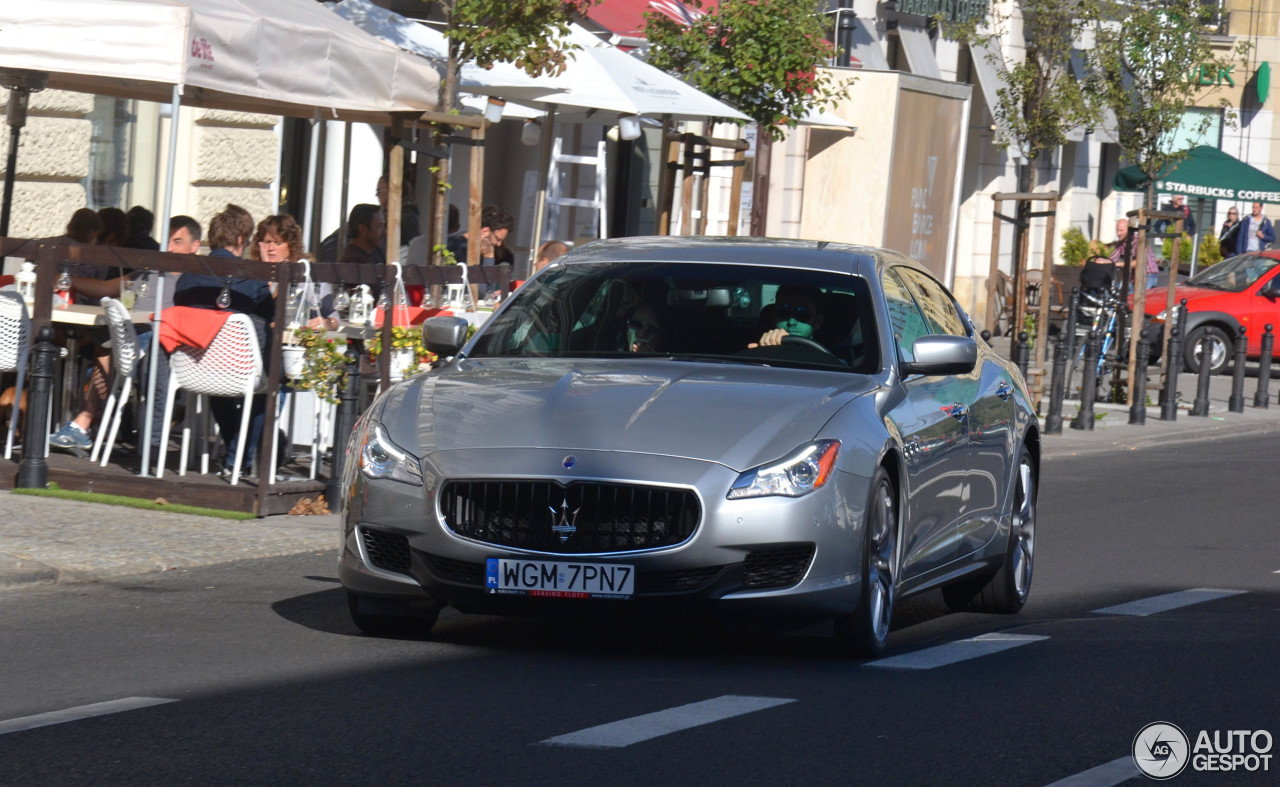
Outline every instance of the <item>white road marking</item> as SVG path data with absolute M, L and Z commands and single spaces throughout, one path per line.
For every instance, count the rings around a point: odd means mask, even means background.
M 169 703 L 177 701 L 173 699 L 142 697 L 131 697 L 23 717 L 0 721 L 0 735 L 89 718 Z
M 1140 777 L 1142 775 L 1131 756 L 1126 756 L 1052 783 L 1046 787 L 1110 787 L 1128 780 Z
M 1245 593 L 1247 591 L 1199 588 L 1190 590 L 1176 592 L 1093 610 L 1097 614 L 1103 614 L 1137 616 L 1146 616 L 1200 603 Z
M 795 699 L 725 695 L 717 698 L 685 705 L 589 728 L 543 740 L 540 744 L 588 748 L 620 748 L 661 736 L 780 705 L 792 703 Z
M 922 650 L 869 662 L 864 666 L 898 669 L 931 669 L 999 652 L 1046 639 L 1046 636 L 997 633 L 990 633 L 967 639 L 961 640 Z

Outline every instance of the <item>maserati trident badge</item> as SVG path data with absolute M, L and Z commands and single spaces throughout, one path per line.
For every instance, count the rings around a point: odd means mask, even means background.
M 551 512 L 552 522 L 551 531 L 558 534 L 562 543 L 566 543 L 570 537 L 577 531 L 575 524 L 577 515 L 581 508 L 569 511 L 566 498 L 558 511 L 555 507 L 548 507 Z

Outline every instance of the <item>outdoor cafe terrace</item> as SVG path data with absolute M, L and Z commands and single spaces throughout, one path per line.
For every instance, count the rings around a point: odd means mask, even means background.
M 53 325 L 63 325 L 64 344 L 75 344 L 78 326 L 102 322 L 103 308 L 81 306 L 66 310 L 53 309 L 55 281 L 65 264 L 83 263 L 122 269 L 125 274 L 144 271 L 200 274 L 272 282 L 277 293 L 269 350 L 264 358 L 266 402 L 279 402 L 283 378 L 283 349 L 289 317 L 286 293 L 303 280 L 350 288 L 364 284 L 377 294 L 386 284 L 393 293 L 398 268 L 404 285 L 439 292 L 448 285 L 464 284 L 462 265 L 414 266 L 320 263 L 269 263 L 224 257 L 197 256 L 99 246 L 74 245 L 63 239 L 40 240 L 0 238 L 0 256 L 34 260 L 37 276 L 30 336 L 31 350 L 26 369 L 27 408 L 21 419 L 22 451 L 0 461 L 0 489 L 56 483 L 61 489 L 118 494 L 192 505 L 251 512 L 263 516 L 288 512 L 299 500 L 323 494 L 334 510 L 340 495 L 346 441 L 359 415 L 360 391 L 378 383 L 384 388 L 391 382 L 391 352 L 379 354 L 377 374 L 361 377 L 359 361 L 368 342 L 381 333 L 381 346 L 391 348 L 394 319 L 368 325 L 343 322 L 333 336 L 347 341 L 347 384 L 337 394 L 339 404 L 330 423 L 333 433 L 331 461 L 315 451 L 311 476 L 278 481 L 272 472 L 232 485 L 216 474 L 179 474 L 178 427 L 171 438 L 163 478 L 156 478 L 155 456 L 148 456 L 149 466 L 144 468 L 143 451 L 115 450 L 105 468 L 86 457 L 55 451 L 41 457 L 44 442 L 27 436 L 47 434 L 48 413 L 54 422 L 71 410 L 84 378 L 74 353 L 53 344 Z M 469 284 L 488 284 L 505 293 L 511 280 L 508 265 L 466 268 Z M 258 457 L 271 456 L 273 439 L 280 425 L 279 407 L 267 406 Z M 416 322 L 434 312 L 416 309 Z M 134 400 L 146 399 L 145 389 Z M 405 313 L 393 305 L 392 314 Z M 13 375 L 5 375 L 6 388 Z M 134 320 L 150 319 L 150 313 Z

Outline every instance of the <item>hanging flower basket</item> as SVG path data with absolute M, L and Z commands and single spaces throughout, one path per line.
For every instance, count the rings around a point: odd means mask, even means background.
M 295 380 L 303 376 L 306 357 L 306 347 L 298 344 L 287 344 L 282 346 L 282 371 L 285 378 Z

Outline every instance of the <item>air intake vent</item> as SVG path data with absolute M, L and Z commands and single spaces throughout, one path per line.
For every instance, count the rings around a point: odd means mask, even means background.
M 370 561 L 375 567 L 394 572 L 408 573 L 411 565 L 410 550 L 408 539 L 404 535 L 390 534 L 375 530 L 359 528 L 365 549 Z
M 784 587 L 793 585 L 800 581 L 808 567 L 814 553 L 814 547 L 810 545 L 789 549 L 749 553 L 743 563 L 743 584 L 750 588 Z

